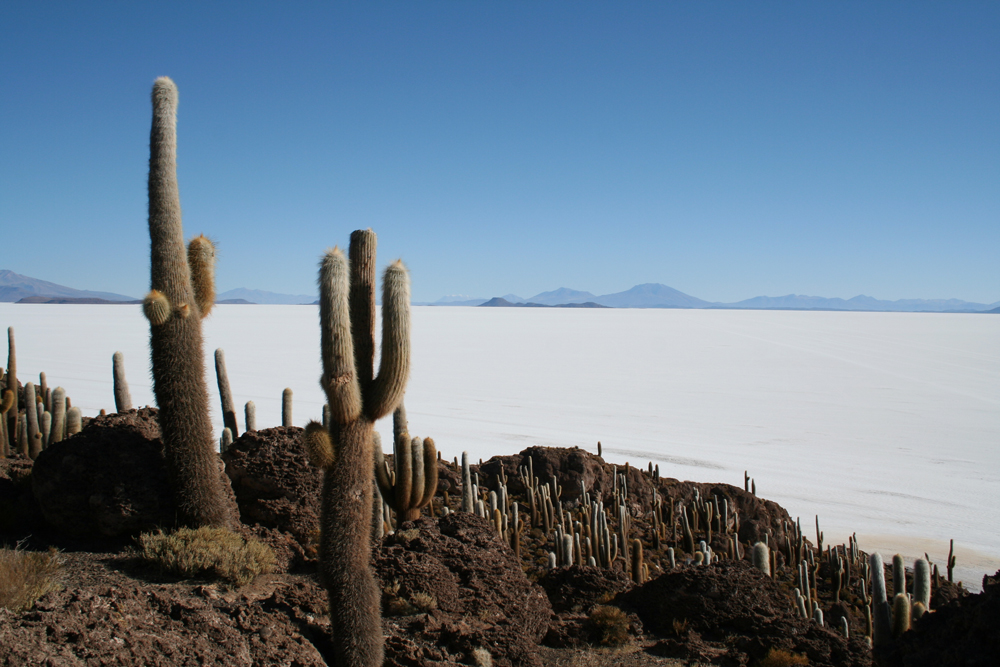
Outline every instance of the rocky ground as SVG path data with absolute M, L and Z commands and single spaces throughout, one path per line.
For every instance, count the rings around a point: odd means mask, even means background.
M 583 516 L 582 491 L 611 501 L 616 474 L 625 476 L 631 537 L 641 540 L 650 579 L 636 585 L 621 557 L 610 569 L 576 564 L 549 570 L 550 537 L 540 525 L 528 526 L 521 535 L 518 555 L 487 519 L 459 511 L 461 474 L 453 462 L 439 462 L 439 491 L 432 515 L 398 526 L 374 547 L 371 559 L 382 589 L 387 665 L 766 665 L 772 649 L 800 656 L 811 665 L 872 665 L 857 571 L 834 601 L 828 570 L 820 566 L 817 595 L 826 620 L 824 627 L 796 615 L 791 593 L 796 583 L 781 546 L 795 528 L 784 509 L 735 486 L 664 480 L 632 466 L 615 468 L 586 451 L 530 448 L 518 455 L 499 457 L 472 467 L 485 491 L 506 477 L 508 492 L 530 519 L 520 472 L 529 462 L 540 483 L 559 480 L 562 505 L 573 521 Z M 62 589 L 42 597 L 32 609 L 18 614 L 0 607 L 0 665 L 331 665 L 326 597 L 315 576 L 320 474 L 307 463 L 298 428 L 275 428 L 243 434 L 223 456 L 219 471 L 230 480 L 246 533 L 271 545 L 278 558 L 277 570 L 235 591 L 216 581 L 171 579 L 144 568 L 128 553 L 134 534 L 171 523 L 155 409 L 148 408 L 91 420 L 83 432 L 44 451 L 34 463 L 17 457 L 0 460 L 0 540 L 27 549 L 60 549 Z M 1000 623 L 1000 585 L 988 578 L 982 595 L 968 595 L 940 581 L 929 613 L 877 660 L 882 664 L 911 666 L 996 664 Z M 708 567 L 689 563 L 675 521 L 657 535 L 651 518 L 654 496 L 672 504 L 719 496 L 739 512 L 739 523 L 701 525 L 696 537 L 709 543 L 722 558 Z M 752 567 L 744 552 L 766 535 L 777 553 L 773 578 Z M 677 568 L 670 568 L 666 547 L 677 548 Z M 731 559 L 732 539 L 743 545 L 738 559 Z M 851 639 L 835 630 L 846 617 Z M 452 513 L 441 517 L 445 497 Z

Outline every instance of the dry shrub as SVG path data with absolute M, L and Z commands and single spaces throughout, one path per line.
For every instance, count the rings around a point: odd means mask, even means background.
M 437 599 L 427 593 L 419 592 L 411 596 L 411 602 L 420 611 L 427 613 L 437 609 Z
M 272 572 L 275 560 L 274 552 L 268 546 L 254 539 L 246 539 L 225 528 L 202 527 L 197 529 L 182 528 L 172 533 L 146 533 L 139 536 L 134 554 L 139 560 L 158 569 L 162 572 L 184 577 L 207 576 L 217 577 L 237 586 L 243 586 L 251 582 L 260 574 Z
M 796 654 L 786 650 L 781 649 L 771 648 L 767 655 L 757 663 L 757 667 L 788 667 L 796 665 L 809 665 L 808 660 L 804 655 Z
M 59 589 L 60 585 L 58 580 L 61 567 L 57 551 L 53 548 L 46 553 L 25 551 L 19 548 L 13 549 L 4 547 L 0 552 L 0 607 L 5 607 L 15 612 L 21 612 L 31 608 L 38 599 L 48 593 Z
M 590 614 L 588 621 L 592 641 L 605 646 L 622 646 L 628 641 L 629 619 L 622 610 L 616 607 L 599 605 L 594 607 Z

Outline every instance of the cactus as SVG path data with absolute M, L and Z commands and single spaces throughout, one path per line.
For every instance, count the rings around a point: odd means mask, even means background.
M 66 432 L 68 437 L 80 432 L 82 429 L 82 414 L 79 407 L 70 407 L 66 413 Z
M 473 513 L 473 501 L 472 480 L 468 457 L 468 452 L 462 452 L 462 492 L 461 511 Z
M 895 595 L 893 603 L 892 624 L 892 629 L 893 637 L 898 637 L 910 629 L 911 621 L 910 613 L 911 609 L 910 600 L 905 592 Z
M 632 579 L 635 584 L 640 585 L 645 582 L 644 575 L 645 571 L 644 564 L 643 549 L 641 541 L 637 539 L 632 540 L 631 561 L 631 573 Z
M 930 568 L 927 560 L 923 558 L 917 558 L 914 564 L 913 585 L 913 596 L 914 604 L 921 603 L 925 610 L 930 608 L 931 584 Z
M 401 401 L 409 372 L 409 277 L 401 262 L 394 263 L 384 272 L 381 363 L 377 377 L 374 372 L 375 334 L 375 234 L 370 230 L 356 231 L 351 234 L 350 264 L 338 248 L 328 251 L 322 259 L 319 276 L 322 373 L 320 381 L 330 407 L 329 428 L 313 421 L 306 429 L 306 440 L 312 462 L 323 464 L 324 476 L 321 505 L 320 576 L 329 598 L 335 663 L 356 667 L 378 667 L 384 662 L 379 592 L 369 565 L 373 495 L 373 422 L 393 411 Z
M 954 540 L 950 539 L 949 551 L 946 564 L 947 568 L 947 579 L 949 583 L 953 583 L 953 573 L 956 562 L 956 558 L 954 555 Z
M 751 560 L 754 567 L 767 576 L 771 575 L 769 546 L 762 542 L 758 542 L 753 545 L 751 556 Z
M 52 426 L 50 438 L 50 444 L 61 441 L 64 438 L 66 429 L 66 396 L 65 389 L 61 387 L 56 387 L 52 393 Z
M 224 427 L 229 428 L 233 438 L 237 438 L 239 434 L 237 420 L 226 366 L 224 353 L 223 349 L 220 348 L 215 350 L 215 365 L 223 419 Z
M 153 385 L 168 472 L 172 483 L 180 523 L 189 526 L 230 526 L 237 516 L 234 504 L 225 494 L 209 416 L 208 395 L 205 381 L 201 320 L 207 313 L 206 304 L 198 298 L 211 291 L 212 272 L 199 264 L 211 261 L 214 252 L 208 253 L 204 237 L 192 240 L 192 250 L 185 252 L 176 169 L 176 122 L 177 88 L 168 77 L 156 79 L 152 92 L 153 116 L 150 138 L 150 155 L 148 189 L 151 248 L 151 290 L 144 301 L 144 312 L 149 320 Z
M 903 558 L 900 554 L 895 554 L 893 557 L 892 569 L 893 579 L 893 596 L 906 593 L 906 583 L 905 570 Z
M 13 451 L 13 440 L 9 434 L 8 429 L 8 413 L 14 407 L 15 401 L 15 393 L 9 389 L 5 389 L 0 400 L 0 446 L 2 446 L 0 453 L 4 457 L 8 457 L 12 455 Z
M 13 327 L 8 327 L 8 364 L 6 374 L 6 389 L 12 391 L 14 400 L 13 409 L 7 411 L 7 430 L 8 446 L 10 450 L 13 450 L 12 444 L 17 440 L 19 431 L 18 426 L 19 404 L 19 393 L 17 377 L 15 335 Z
M 285 388 L 282 393 L 282 426 L 291 428 L 292 424 L 293 393 L 291 388 Z
M 122 413 L 132 409 L 132 401 L 128 385 L 125 374 L 123 353 L 117 350 L 113 355 L 113 386 L 114 398 L 117 412 Z
M 379 444 L 374 452 L 376 479 L 382 496 L 396 512 L 398 521 L 413 521 L 419 518 L 421 509 L 429 503 L 436 492 L 438 479 L 437 454 L 434 442 L 431 438 L 410 438 L 408 430 L 404 404 L 400 402 L 393 415 L 394 433 L 394 471 L 390 474 Z
M 24 386 L 25 398 L 25 408 L 26 436 L 28 447 L 28 455 L 32 460 L 36 459 L 42 450 L 42 437 L 40 428 L 35 390 L 35 385 L 30 382 Z
M 252 400 L 245 403 L 245 431 L 257 431 L 256 420 L 256 415 L 255 404 Z
M 914 601 L 912 605 L 911 612 L 911 625 L 920 619 L 926 612 L 927 608 L 922 602 L 918 601 Z
M 220 453 L 226 452 L 232 445 L 234 440 L 233 439 L 232 431 L 228 427 L 224 427 L 220 440 Z
M 870 557 L 870 564 L 872 587 L 873 638 L 876 648 L 881 648 L 891 644 L 892 624 L 891 626 L 889 604 L 887 600 L 887 594 L 883 563 L 881 555 L 873 552 Z

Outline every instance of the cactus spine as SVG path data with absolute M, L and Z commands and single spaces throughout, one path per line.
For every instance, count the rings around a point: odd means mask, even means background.
M 122 413 L 132 409 L 132 401 L 128 385 L 125 374 L 123 353 L 117 350 L 113 355 L 113 378 L 114 396 L 117 412 Z
M 168 77 L 156 79 L 152 92 L 153 116 L 150 137 L 150 154 L 148 187 L 151 248 L 151 290 L 144 302 L 144 311 L 150 322 L 150 339 L 153 385 L 167 466 L 175 494 L 179 521 L 188 526 L 229 526 L 237 516 L 232 502 L 225 495 L 209 414 L 207 387 L 205 383 L 201 321 L 206 313 L 198 297 L 215 288 L 203 283 L 211 280 L 211 272 L 198 267 L 193 272 L 184 245 L 179 194 L 176 172 L 176 126 L 177 88 Z M 208 261 L 203 241 L 196 239 L 192 243 L 201 262 Z
M 374 422 L 394 410 L 402 399 L 409 372 L 409 280 L 401 261 L 390 266 L 384 273 L 381 362 L 377 378 L 374 373 L 375 331 L 375 234 L 370 230 L 358 230 L 351 234 L 350 263 L 337 247 L 324 254 L 319 273 L 322 374 L 320 381 L 330 405 L 329 429 L 313 421 L 305 431 L 312 461 L 325 464 L 321 508 L 320 575 L 329 597 L 335 662 L 353 667 L 379 667 L 383 661 L 383 641 L 380 616 L 380 594 L 369 565 L 373 498 Z
M 397 513 L 397 521 L 415 521 L 420 515 L 421 509 L 429 503 L 436 492 L 438 479 L 437 454 L 434 442 L 431 438 L 409 438 L 405 409 L 401 401 L 393 414 L 394 432 L 394 471 L 390 474 L 379 443 L 374 452 L 376 477 L 381 494 Z
M 233 439 L 238 438 L 238 426 L 225 360 L 224 351 L 220 348 L 215 350 L 215 363 L 217 378 L 217 382 L 220 395 L 224 427 L 229 428 Z

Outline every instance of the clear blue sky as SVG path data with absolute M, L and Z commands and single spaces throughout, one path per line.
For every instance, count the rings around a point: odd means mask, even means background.
M 74 287 L 143 296 L 148 286 L 146 187 L 151 83 L 166 74 L 179 85 L 179 175 L 186 233 L 204 232 L 219 241 L 218 291 L 240 287 L 313 294 L 317 260 L 324 247 L 345 243 L 352 229 L 371 226 L 380 236 L 380 266 L 401 255 L 411 269 L 414 300 L 434 300 L 445 294 L 528 296 L 562 286 L 603 294 L 657 281 L 712 302 L 793 293 L 843 297 L 1000 299 L 1000 3 L 689 2 L 441 2 L 289 3 L 29 2 L 6 0 L 0 8 L 0 267 Z

